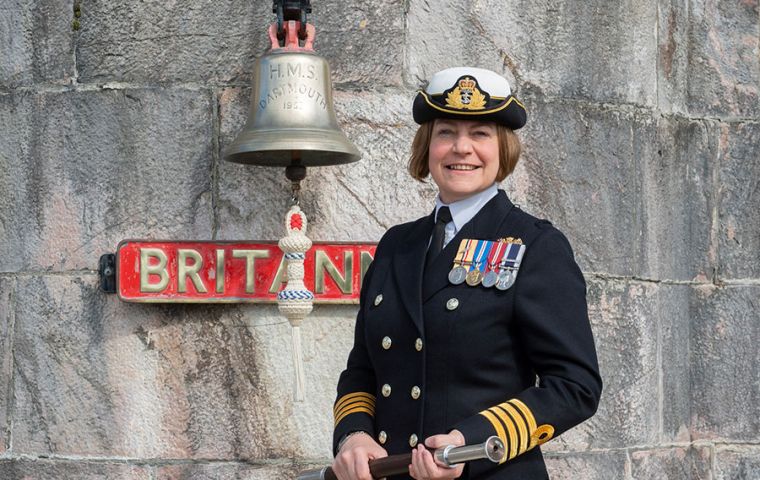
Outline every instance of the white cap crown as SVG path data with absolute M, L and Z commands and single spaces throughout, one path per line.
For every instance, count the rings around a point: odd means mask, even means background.
M 475 79 L 482 90 L 486 92 L 492 97 L 499 97 L 506 98 L 511 94 L 511 90 L 508 81 L 503 77 L 489 70 L 471 67 L 455 67 L 440 71 L 433 75 L 425 91 L 430 95 L 438 95 L 442 94 L 449 89 L 463 76 L 469 76 Z

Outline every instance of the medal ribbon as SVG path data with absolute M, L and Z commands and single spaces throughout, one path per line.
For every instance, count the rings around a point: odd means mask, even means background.
M 464 262 L 464 258 L 467 254 L 467 252 L 469 245 L 469 240 L 465 239 L 459 242 L 459 248 L 457 249 L 457 253 L 454 259 L 454 267 L 460 265 Z
M 520 243 L 518 252 L 514 261 L 513 267 L 518 268 L 519 268 L 521 261 L 525 251 L 525 245 Z
M 510 268 L 512 267 L 515 259 L 519 253 L 519 249 L 522 245 L 517 244 L 513 243 L 507 243 L 507 247 L 505 250 L 505 254 L 500 262 L 499 269 L 502 270 L 506 268 L 508 263 Z
M 490 251 L 486 271 L 489 269 L 494 270 L 497 264 L 500 262 L 501 258 L 505 251 L 504 246 L 504 242 L 493 242 Z
M 485 258 L 487 251 L 486 247 L 489 242 L 484 240 L 478 240 L 477 246 L 474 251 L 476 260 L 472 263 L 469 270 L 471 271 L 476 269 L 481 270 L 477 266 L 481 264 Z
M 472 264 L 472 259 L 475 249 L 472 248 L 474 240 L 468 239 L 462 241 L 465 242 L 465 246 L 462 260 L 460 264 L 464 267 L 468 264 Z

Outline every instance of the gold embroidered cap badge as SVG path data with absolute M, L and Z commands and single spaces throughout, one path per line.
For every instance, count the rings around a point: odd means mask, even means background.
M 487 96 L 481 92 L 477 87 L 477 83 L 473 78 L 467 77 L 463 77 L 458 80 L 456 87 L 448 92 L 446 99 L 446 105 L 453 108 L 464 110 L 481 110 L 486 108 Z

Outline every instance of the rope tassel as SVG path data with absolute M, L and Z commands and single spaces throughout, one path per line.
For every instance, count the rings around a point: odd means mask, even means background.
M 292 337 L 293 357 L 295 376 L 295 401 L 304 401 L 305 381 L 302 353 L 300 326 L 304 319 L 312 311 L 314 294 L 306 288 L 304 282 L 304 263 L 306 252 L 312 247 L 312 241 L 305 235 L 307 224 L 307 218 L 297 205 L 293 205 L 286 216 L 286 226 L 287 234 L 279 240 L 279 247 L 284 252 L 284 256 L 287 263 L 287 285 L 277 296 L 279 312 L 287 318 L 292 328 Z

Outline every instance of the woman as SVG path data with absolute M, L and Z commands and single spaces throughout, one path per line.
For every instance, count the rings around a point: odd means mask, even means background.
M 517 208 L 496 185 L 515 169 L 521 146 L 513 131 L 524 126 L 526 118 L 525 108 L 513 97 L 506 79 L 491 71 L 466 67 L 445 70 L 434 75 L 425 90 L 417 93 L 412 114 L 420 126 L 413 143 L 409 169 L 413 177 L 422 181 L 429 173 L 440 190 L 432 215 L 392 228 L 381 238 L 374 260 L 365 277 L 353 348 L 339 382 L 335 407 L 334 470 L 340 479 L 369 479 L 368 460 L 413 451 L 409 474 L 414 479 L 452 478 L 533 480 L 549 478 L 538 446 L 591 416 L 596 410 L 602 388 L 587 312 L 585 283 L 566 238 L 547 221 L 537 219 Z M 505 442 L 507 453 L 501 464 L 479 461 L 450 469 L 439 465 L 424 447 L 477 444 L 496 434 Z

